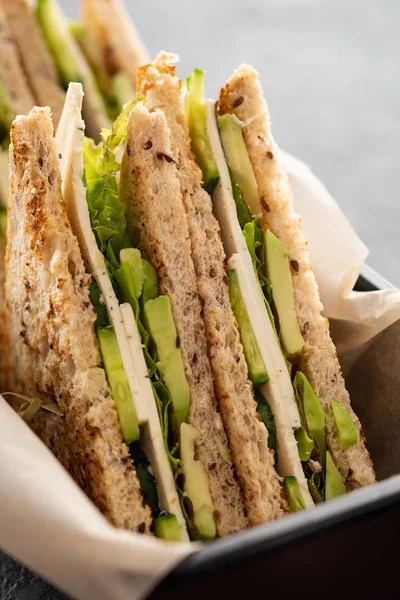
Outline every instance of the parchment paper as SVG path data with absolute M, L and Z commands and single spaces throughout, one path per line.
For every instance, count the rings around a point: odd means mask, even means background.
M 0 397 L 0 547 L 78 600 L 134 600 L 145 597 L 161 578 L 189 553 L 198 549 L 198 545 L 164 543 L 155 539 L 115 530 L 111 527 L 70 478 L 51 454 L 4 401 Z M 380 403 L 387 393 L 384 405 L 389 404 L 393 407 L 391 414 L 393 422 L 400 423 L 400 412 L 396 398 L 399 383 L 400 343 L 394 356 L 391 346 L 400 336 L 400 323 L 392 325 L 400 319 L 400 291 L 387 290 L 372 293 L 354 293 L 352 289 L 367 255 L 367 249 L 357 236 L 333 199 L 305 164 L 282 152 L 283 163 L 291 178 L 297 212 L 301 214 L 326 313 L 335 319 L 335 340 L 341 353 L 346 356 L 351 390 L 354 395 L 354 405 L 366 427 L 373 458 L 378 458 L 378 475 L 387 476 L 396 472 L 400 450 L 389 466 L 385 461 L 390 453 L 387 445 L 382 445 L 382 428 L 379 423 Z M 382 352 L 386 358 L 384 367 L 378 367 L 382 362 Z M 396 359 L 398 367 L 394 368 L 392 358 Z M 369 402 L 362 402 L 367 394 Z M 382 377 L 387 386 L 382 387 Z

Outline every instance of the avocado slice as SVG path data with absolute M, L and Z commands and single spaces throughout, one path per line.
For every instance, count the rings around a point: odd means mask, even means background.
M 136 410 L 125 370 L 124 369 L 121 355 L 116 336 L 113 327 L 109 326 L 107 327 L 98 327 L 97 332 L 102 358 L 108 381 L 117 409 L 124 440 L 128 445 L 140 438 L 140 430 Z
M 157 537 L 169 541 L 181 541 L 181 534 L 179 525 L 176 516 L 170 513 L 162 513 L 153 521 L 154 528 L 154 532 Z
M 292 476 L 288 476 L 284 478 L 284 486 L 286 494 L 288 499 L 291 512 L 297 512 L 305 510 L 305 506 L 298 483 L 296 477 Z
M 137 299 L 141 297 L 144 281 L 144 273 L 143 264 L 140 251 L 137 249 L 130 248 L 121 250 L 120 257 L 121 265 L 127 264 L 130 270 L 133 286 L 133 291 Z
M 306 377 L 301 371 L 297 371 L 294 381 L 294 386 L 295 394 L 301 418 L 302 425 L 306 430 L 315 440 L 320 455 L 322 468 L 325 469 L 326 451 L 325 428 L 325 415 L 318 399 Z
M 248 368 L 250 377 L 255 386 L 259 386 L 268 381 L 269 377 L 255 337 L 245 304 L 241 293 L 239 279 L 236 271 L 234 269 L 227 272 L 229 287 L 229 292 L 232 308 L 236 318 Z
M 212 149 L 208 134 L 204 93 L 204 72 L 199 69 L 194 69 L 193 73 L 186 81 L 187 90 L 186 103 L 186 109 L 188 120 L 191 142 L 191 147 L 197 162 L 202 171 L 204 179 L 204 187 L 210 193 L 213 191 L 219 180 L 219 173 Z
M 253 216 L 261 214 L 262 210 L 257 183 L 244 140 L 240 123 L 237 118 L 230 114 L 226 114 L 218 117 L 218 124 L 221 140 L 228 166 L 234 178 L 234 180 L 240 187 L 242 191 L 244 200 L 250 212 Z
M 148 300 L 153 300 L 159 296 L 159 292 L 158 275 L 156 269 L 146 260 L 142 258 L 142 264 L 144 277 L 142 294 L 141 299 L 144 307 Z
M 340 446 L 342 450 L 346 450 L 358 442 L 358 433 L 352 420 L 346 408 L 340 404 L 333 398 L 330 403 L 334 418 Z
M 74 41 L 70 34 L 67 21 L 61 9 L 55 0 L 38 0 L 36 10 L 37 17 L 47 44 L 54 58 L 59 75 L 64 87 L 67 88 L 70 82 L 79 82 L 83 83 L 83 77 L 78 68 Z
M 216 525 L 214 515 L 214 508 L 209 488 L 209 483 L 207 474 L 204 466 L 200 461 L 195 459 L 195 442 L 200 433 L 192 426 L 186 423 L 182 423 L 180 429 L 181 458 L 185 477 L 185 494 L 190 500 L 193 510 L 193 521 L 201 539 L 208 540 L 213 540 L 216 536 Z
M 188 419 L 190 403 L 190 395 L 188 383 L 185 375 L 182 357 L 180 350 L 180 342 L 176 330 L 173 318 L 170 301 L 167 296 L 160 296 L 152 300 L 147 301 L 144 307 L 144 316 L 148 330 L 156 346 L 159 370 L 163 380 L 169 391 L 178 427 Z
M 296 359 L 300 354 L 304 344 L 297 318 L 295 309 L 292 278 L 290 270 L 289 259 L 286 246 L 268 229 L 265 234 L 265 258 L 266 274 L 272 289 L 272 296 L 279 320 L 279 335 L 282 346 L 289 359 Z
M 326 452 L 326 476 L 325 499 L 329 500 L 342 495 L 346 493 L 345 485 L 339 471 L 336 466 L 329 452 Z
M 297 443 L 298 450 L 299 456 L 301 461 L 304 462 L 308 461 L 314 448 L 314 444 L 313 439 L 309 437 L 305 428 L 301 427 L 295 431 L 295 436 Z

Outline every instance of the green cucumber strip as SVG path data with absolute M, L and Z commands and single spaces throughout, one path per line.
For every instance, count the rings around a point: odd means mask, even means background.
M 43 35 L 55 61 L 59 76 L 66 90 L 70 82 L 79 82 L 83 83 L 83 77 L 79 70 L 77 63 L 77 56 L 74 41 L 70 34 L 67 20 L 58 4 L 55 0 L 38 0 L 36 10 L 37 18 L 42 30 Z
M 288 499 L 291 512 L 297 512 L 305 510 L 305 506 L 298 483 L 296 477 L 292 476 L 288 476 L 284 478 L 284 488 Z
M 140 439 L 140 430 L 137 415 L 128 380 L 123 365 L 121 354 L 113 327 L 98 327 L 97 332 L 102 358 L 108 381 L 117 409 L 124 440 L 128 445 Z
M 234 181 L 240 188 L 242 195 L 242 200 L 247 208 L 249 214 L 253 216 L 260 215 L 262 211 L 257 183 L 248 153 L 243 135 L 241 126 L 236 118 L 230 114 L 225 114 L 218 117 L 218 127 L 225 156 L 229 169 L 233 176 Z
M 289 359 L 296 359 L 300 356 L 304 343 L 300 330 L 295 308 L 292 276 L 291 274 L 288 254 L 286 245 L 273 234 L 271 230 L 267 230 L 264 237 L 265 260 L 266 275 L 271 286 L 273 302 L 279 318 L 279 336 L 283 350 Z
M 229 292 L 232 308 L 236 318 L 247 364 L 250 377 L 255 386 L 259 386 L 268 381 L 269 377 L 249 318 L 246 306 L 244 302 L 240 288 L 239 279 L 236 270 L 231 270 L 227 273 L 229 285 Z
M 219 173 L 212 149 L 208 134 L 206 116 L 204 89 L 204 72 L 199 69 L 194 69 L 193 73 L 186 81 L 187 87 L 186 108 L 188 119 L 192 150 L 195 156 L 197 163 L 202 171 L 204 180 L 204 187 L 211 194 L 219 180 Z
M 190 402 L 190 395 L 189 386 L 185 375 L 183 361 L 180 349 L 180 343 L 176 330 L 169 298 L 166 296 L 160 296 L 153 300 L 149 300 L 144 306 L 144 315 L 147 328 L 155 344 L 157 352 L 158 366 L 161 376 L 167 387 L 171 397 L 172 404 L 178 427 L 183 423 L 187 422 L 189 414 Z
M 153 524 L 156 537 L 163 539 L 167 541 L 172 541 L 176 542 L 181 541 L 181 534 L 179 525 L 176 516 L 170 513 L 161 513 L 155 520 Z

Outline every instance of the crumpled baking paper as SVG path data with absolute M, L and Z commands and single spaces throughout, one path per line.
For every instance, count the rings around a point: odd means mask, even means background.
M 0 397 L 0 547 L 23 563 L 36 571 L 77 600 L 133 600 L 144 598 L 171 569 L 190 553 L 199 549 L 199 545 L 165 543 L 156 539 L 113 529 L 75 484 L 47 449 L 5 402 Z M 343 356 L 353 356 L 349 364 L 362 361 L 360 350 L 371 344 L 378 334 L 400 319 L 400 291 L 392 289 L 369 293 L 357 293 L 352 291 L 368 251 L 323 185 L 302 162 L 282 152 L 282 161 L 291 179 L 297 212 L 302 215 L 304 229 L 309 242 L 313 266 L 319 283 L 322 300 L 328 316 L 334 319 L 336 344 Z

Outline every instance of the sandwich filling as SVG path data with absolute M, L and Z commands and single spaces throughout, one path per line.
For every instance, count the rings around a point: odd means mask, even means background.
M 324 500 L 343 494 L 345 490 L 344 482 L 326 446 L 326 428 L 324 412 L 311 386 L 299 368 L 304 343 L 295 312 L 291 271 L 296 271 L 295 261 L 290 262 L 286 246 L 269 230 L 264 230 L 261 217 L 262 209 L 269 210 L 266 200 L 260 198 L 257 184 L 242 133 L 243 124 L 232 114 L 217 116 L 215 102 L 204 100 L 204 73 L 196 69 L 187 81 L 186 107 L 189 120 L 193 152 L 203 172 L 205 186 L 213 195 L 214 212 L 219 220 L 228 262 L 227 272 L 232 306 L 236 316 L 250 376 L 254 386 L 260 417 L 270 432 L 270 438 L 276 439 L 276 457 L 278 473 L 285 477 L 285 489 L 292 511 L 302 510 Z M 348 446 L 357 443 L 357 433 L 348 411 L 332 399 L 332 408 L 339 437 Z M 271 413 L 276 423 L 276 430 L 271 432 Z
M 132 247 L 127 231 L 124 205 L 119 198 L 117 175 L 120 169 L 116 156 L 119 147 L 124 144 L 128 118 L 134 104 L 126 106 L 116 121 L 111 132 L 102 131 L 103 142 L 95 146 L 92 140 L 86 139 L 84 145 L 84 181 L 91 224 L 98 247 L 103 255 L 106 269 L 120 304 L 129 305 L 133 313 L 147 368 L 146 376 L 150 381 L 162 430 L 165 449 L 177 483 L 181 504 L 192 539 L 213 539 L 216 534 L 214 511 L 204 467 L 195 457 L 194 444 L 198 434 L 195 428 L 188 423 L 190 400 L 189 386 L 185 376 L 179 338 L 176 331 L 169 298 L 160 294 L 157 271 L 141 254 L 138 248 Z M 171 528 L 172 516 L 163 514 L 160 507 L 156 483 L 149 460 L 138 440 L 137 433 L 139 429 L 137 416 L 127 410 L 127 405 L 116 398 L 122 428 L 136 433 L 126 440 L 129 444 L 141 484 L 141 490 L 145 501 L 151 508 L 155 520 L 154 531 L 160 535 L 165 534 L 165 521 Z M 104 363 L 111 389 L 122 392 L 125 399 L 127 389 L 119 364 L 114 364 L 118 346 L 97 284 L 93 281 L 91 292 L 92 301 L 98 316 L 98 335 Z M 164 525 L 160 526 L 159 517 Z

